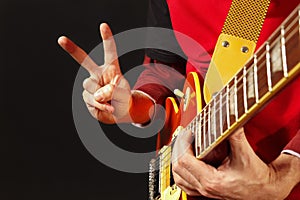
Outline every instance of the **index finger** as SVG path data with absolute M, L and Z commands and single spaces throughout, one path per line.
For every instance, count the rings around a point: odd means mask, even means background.
M 58 44 L 67 52 L 82 66 L 91 74 L 93 73 L 93 72 L 98 66 L 83 49 L 82 49 L 68 38 L 65 36 L 61 36 L 58 40 Z
M 111 64 L 115 62 L 118 58 L 116 46 L 114 38 L 112 32 L 110 28 L 107 23 L 102 23 L 100 26 L 100 30 L 101 36 L 103 40 L 104 56 L 104 60 L 106 64 Z

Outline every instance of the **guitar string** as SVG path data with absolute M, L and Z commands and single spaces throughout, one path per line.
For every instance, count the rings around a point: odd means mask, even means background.
M 296 24 L 297 24 L 298 19 L 296 18 L 286 27 L 288 27 L 286 30 L 288 33 L 292 27 Z M 271 50 L 280 40 L 282 38 L 278 38 L 271 42 L 273 43 L 269 45 Z M 297 32 L 297 29 L 293 29 L 295 30 L 291 32 L 285 37 L 287 38 L 286 41 L 287 42 L 289 41 L 291 36 L 294 35 L 295 32 Z M 258 66 L 258 70 L 265 66 L 264 64 L 266 59 L 264 59 L 266 57 L 263 57 L 264 61 L 263 59 L 263 64 Z M 263 54 L 260 54 L 257 60 L 259 62 L 261 61 L 262 57 L 265 53 L 261 53 Z M 241 82 L 245 76 L 243 73 L 243 77 L 242 75 L 238 80 L 237 83 Z M 251 64 L 251 65 L 247 70 L 247 75 L 250 69 L 251 71 L 253 66 L 253 64 Z M 207 110 L 206 108 L 210 103 L 210 102 L 201 110 Z M 220 92 L 220 93 L 224 93 L 224 89 L 226 89 L 226 87 L 224 87 Z M 209 115 L 209 114 L 205 112 L 204 115 L 205 117 Z M 234 88 L 232 87 L 230 87 L 229 90 L 234 90 Z M 239 91 L 239 89 L 244 86 L 242 84 L 238 89 Z M 218 100 L 216 104 L 219 104 L 220 101 Z M 250 83 L 252 84 L 247 86 L 252 86 L 253 82 Z M 222 104 L 222 107 L 225 103 L 226 104 L 226 102 Z M 220 111 L 220 109 L 216 110 L 219 111 Z M 241 70 L 238 72 L 241 72 L 242 68 Z M 265 42 L 264 47 L 266 44 Z M 264 48 L 260 49 L 263 50 L 263 49 Z M 201 111 L 200 115 L 202 113 Z M 257 54 L 260 52 L 256 53 Z M 196 118 L 198 115 L 195 117 Z M 206 120 L 205 123 L 207 122 Z M 277 41 L 278 39 L 279 41 Z M 265 86 L 264 84 L 263 86 Z
M 171 164 L 170 160 L 171 156 L 169 154 L 173 153 L 172 152 L 172 150 L 171 150 L 160 160 L 163 160 L 162 163 L 158 163 L 159 164 L 155 166 L 155 171 L 157 175 L 157 166 L 160 164 L 163 166 L 163 169 L 168 169 L 166 168 L 170 167 L 169 171 L 165 171 L 164 173 L 160 173 L 159 175 L 161 180 L 163 180 L 169 175 L 168 179 L 169 178 L 171 178 L 170 172 L 171 174 Z M 192 129 L 196 128 L 193 125 L 198 123 L 193 120 L 192 121 L 185 129 L 192 123 L 193 123 L 190 128 Z M 266 60 L 264 59 L 262 63 L 262 64 L 257 67 L 258 71 L 262 66 L 265 67 L 265 64 Z M 245 76 L 245 74 L 244 74 L 240 77 L 241 79 L 237 81 L 237 85 Z M 237 91 L 241 89 L 241 88 L 245 86 L 242 84 L 238 87 Z M 215 105 L 220 104 L 221 101 L 218 100 L 216 104 L 215 102 Z M 270 48 L 274 45 L 276 45 L 275 43 L 276 39 L 272 45 L 272 46 L 270 44 Z M 205 118 L 210 114 L 204 113 Z M 291 35 L 295 34 L 293 33 L 298 31 L 296 30 L 294 31 L 293 30 Z M 248 69 L 251 70 L 253 66 L 252 64 Z M 290 39 L 288 35 L 286 41 L 287 43 L 289 39 Z M 264 54 L 259 55 L 260 59 L 265 53 Z M 225 102 L 226 103 L 222 103 L 222 106 L 227 103 Z M 155 163 L 157 163 L 157 158 L 156 160 L 155 158 Z M 167 155 L 169 160 L 166 160 Z M 255 82 L 251 82 L 252 85 Z M 194 118 L 198 118 L 198 114 L 197 116 Z M 166 147 L 169 148 L 171 148 L 171 146 Z M 164 154 L 166 150 L 169 150 L 167 149 L 163 152 Z M 258 62 L 261 60 L 257 59 Z M 248 72 L 247 70 L 246 74 L 246 76 Z M 202 125 L 200 121 L 200 126 Z M 231 90 L 232 90 L 232 88 L 228 89 Z M 160 170 L 162 169 L 160 166 Z M 205 124 L 207 121 L 206 119 Z M 203 128 L 203 125 L 202 127 L 199 128 Z M 269 78 L 268 76 L 267 80 Z M 265 85 L 266 84 L 262 85 L 265 86 Z M 166 181 L 165 184 L 167 183 Z M 280 40 L 279 38 L 278 40 Z M 157 181 L 156 179 L 155 181 Z M 249 88 L 249 85 L 248 86 Z
M 258 63 L 262 61 L 264 62 L 262 63 L 266 62 L 266 60 L 264 56 L 265 53 L 263 51 L 261 54 L 260 50 L 261 51 L 264 49 L 262 48 L 254 55 L 256 55 L 259 53 L 260 53 L 257 59 L 257 61 Z M 297 33 L 298 31 L 299 30 L 295 29 L 286 36 L 286 43 L 292 38 L 289 38 L 295 34 L 293 33 Z M 281 38 L 280 36 L 279 38 L 277 38 L 270 44 L 269 45 L 270 49 L 274 47 L 277 43 L 278 42 L 280 42 Z M 290 23 L 288 27 L 290 29 L 284 31 L 289 32 L 292 27 L 294 24 L 292 23 L 296 23 L 298 21 L 297 18 Z M 216 98 L 212 98 L 202 110 L 209 110 L 206 108 L 214 102 L 212 101 Z M 224 87 L 215 95 L 218 96 L 219 96 L 220 93 L 224 92 L 225 89 L 226 91 L 226 87 Z M 237 85 L 242 81 L 245 76 L 244 77 L 244 74 L 238 79 L 237 84 Z M 254 64 L 251 64 L 247 70 L 247 75 L 249 71 L 249 70 L 253 69 Z M 260 65 L 256 67 L 259 70 L 265 65 Z M 234 78 L 232 78 L 229 82 L 229 83 L 233 82 Z M 229 90 L 234 90 L 234 87 L 230 87 Z M 243 69 L 243 68 L 237 73 L 237 74 L 241 73 Z M 261 47 L 266 46 L 267 42 L 266 43 Z M 238 89 L 244 86 L 242 84 Z M 248 64 L 247 62 L 246 66 Z M 263 86 L 265 86 L 264 84 Z
M 192 121 L 186 126 L 185 130 L 193 130 L 195 127 L 194 123 L 195 124 L 200 124 L 198 125 L 202 130 L 204 126 L 205 125 L 203 124 L 208 122 L 209 114 L 208 112 L 201 112 L 200 114 L 204 117 L 201 118 L 206 120 L 204 120 L 198 121 L 200 122 L 195 121 L 195 118 L 198 119 L 199 119 L 198 114 Z M 224 102 L 223 100 L 221 103 L 220 98 L 218 98 L 218 100 L 214 103 L 217 105 L 222 104 L 222 108 L 225 108 L 225 106 L 223 105 L 227 104 L 227 101 Z M 241 91 L 243 89 L 244 85 L 241 84 L 237 89 L 237 91 Z M 258 65 L 258 69 L 262 69 L 262 67 L 265 67 L 264 61 L 259 67 Z M 241 82 L 239 81 L 243 80 L 244 74 L 239 80 L 238 82 Z M 222 109 L 216 109 L 213 111 L 218 112 Z M 250 82 L 252 83 L 247 86 L 253 86 L 254 82 Z M 234 88 L 232 87 L 228 90 L 232 91 Z M 165 153 L 166 150 L 168 150 L 167 148 L 165 151 L 161 152 L 161 154 Z M 261 86 L 266 86 L 266 84 L 265 84 Z M 204 108 L 203 110 L 209 110 Z M 228 126 L 227 122 L 226 125 Z M 168 156 L 168 154 L 165 155 Z M 165 157 L 161 158 L 164 159 L 164 158 Z
M 265 66 L 266 59 L 262 60 L 261 61 L 262 57 L 265 58 L 264 53 L 260 54 L 258 59 L 257 60 L 258 63 L 262 61 L 262 63 L 258 66 L 257 67 L 258 71 L 262 69 L 262 67 L 266 67 Z M 298 31 L 297 30 L 296 28 L 295 30 L 289 33 L 286 37 L 286 44 L 291 38 L 289 37 L 293 36 L 294 33 Z M 270 47 L 270 49 L 276 45 L 278 41 L 279 43 L 281 39 L 280 37 L 271 42 L 273 43 L 269 45 Z M 196 123 L 195 120 L 202 112 L 198 114 L 197 115 L 184 129 L 187 129 L 187 127 L 192 126 L 194 126 L 189 124 Z M 240 77 L 239 78 L 236 84 L 238 85 L 243 79 L 245 76 L 244 72 L 243 75 Z M 208 110 L 207 107 L 213 103 L 213 99 L 201 110 Z M 249 71 L 249 70 L 253 70 L 254 64 L 250 64 L 252 65 L 247 69 L 246 77 Z M 237 92 L 241 90 L 244 86 L 243 84 L 239 84 L 241 85 L 237 88 Z M 203 117 L 206 118 L 209 116 L 209 113 L 205 112 L 204 111 Z M 221 94 L 225 88 L 224 88 L 219 92 L 217 93 L 216 97 L 219 96 L 220 92 Z M 166 157 L 160 158 L 163 160 L 172 153 L 169 153 L 164 156 Z M 234 86 L 236 85 L 233 85 L 233 87 L 230 87 L 229 90 L 230 91 L 234 90 Z M 220 99 L 219 97 L 217 102 L 216 100 L 216 104 L 220 104 Z M 247 86 L 253 86 L 254 82 L 255 81 L 251 81 L 251 82 L 252 83 Z M 203 123 L 200 122 L 200 128 L 203 128 Z M 204 121 L 201 120 L 202 122 L 207 123 L 208 121 L 208 119 Z M 221 110 L 221 109 L 218 108 L 216 111 L 217 112 Z M 242 69 L 236 74 L 238 74 L 244 69 Z M 227 102 L 221 104 L 223 108 L 223 105 L 227 103 Z M 291 23 L 290 27 L 295 25 Z M 160 153 L 161 154 L 165 153 L 165 152 L 167 149 L 165 151 Z M 261 86 L 267 86 L 267 84 L 265 84 Z M 157 164 L 155 167 L 156 170 L 157 166 Z M 291 30 L 286 30 L 287 32 Z M 255 55 L 259 53 L 259 52 L 255 54 Z M 228 82 L 232 82 L 232 80 Z M 264 47 L 266 44 L 265 42 Z M 164 165 L 165 163 L 161 164 Z M 157 162 L 157 161 L 158 160 L 154 161 Z M 243 97 L 239 98 L 240 99 Z
M 264 62 L 263 63 L 267 61 L 264 60 Z M 289 39 L 286 39 L 286 41 Z M 222 105 L 224 105 L 223 103 Z M 243 86 L 240 86 L 243 87 Z M 253 67 L 251 66 L 251 67 Z M 287 37 L 288 38 L 288 37 Z M 219 103 L 219 102 L 218 103 Z M 198 117 L 198 116 L 197 116 Z M 193 125 L 192 126 L 193 126 Z M 194 127 L 193 127 L 194 128 Z M 163 176 L 164 177 L 164 176 Z
M 169 155 L 173 152 L 172 151 L 171 149 L 170 152 L 164 155 L 166 156 L 162 157 L 161 158 L 162 161 L 159 163 L 156 162 L 156 168 L 159 167 L 161 171 L 161 168 L 165 168 L 169 167 L 171 162 L 170 163 L 171 156 Z M 191 128 L 187 128 L 189 129 L 192 128 L 190 129 L 194 129 L 194 127 L 189 127 Z M 159 166 L 161 167 L 158 166 L 159 164 L 163 166 L 164 167 Z M 171 146 L 168 146 L 168 148 L 171 148 Z M 165 177 L 163 176 L 165 175 L 161 176 L 161 178 Z M 204 149 L 207 148 L 206 146 Z M 203 127 L 204 126 L 200 127 L 203 128 Z M 193 124 L 192 126 L 194 126 Z M 201 152 L 203 152 L 202 150 Z M 167 173 L 166 175 L 168 175 Z
M 159 158 L 164 161 L 161 161 L 159 162 L 163 162 L 161 163 L 163 164 L 159 163 L 154 167 L 158 167 L 159 164 L 163 165 L 165 165 L 164 160 L 165 162 L 169 162 L 170 161 L 165 159 L 168 157 L 170 157 L 171 152 L 170 152 L 166 154 L 163 153 L 166 153 L 164 152 L 170 149 L 168 149 L 164 150 L 161 154 L 165 154 L 164 155 L 164 157 Z M 202 120 L 198 123 L 198 127 L 199 125 L 202 130 L 203 130 L 204 126 L 204 123 L 206 123 L 209 121 L 207 120 Z M 193 125 L 190 126 L 191 123 L 194 123 L 194 119 L 184 130 L 189 130 L 194 131 L 192 130 L 196 127 Z M 206 112 L 204 116 L 202 119 L 207 117 L 208 116 L 210 115 L 207 113 Z M 225 103 L 221 104 L 223 105 L 227 104 Z M 166 147 L 169 148 L 170 148 L 170 146 Z M 241 89 L 241 87 L 238 88 Z M 229 125 L 227 124 L 226 124 L 227 126 Z M 220 102 L 219 100 L 218 102 Z M 206 146 L 205 148 L 207 148 Z M 208 131 L 209 133 L 209 130 Z M 207 140 L 207 137 L 206 138 Z
M 198 127 L 199 125 L 202 130 L 204 126 L 205 125 L 203 124 L 208 122 L 208 119 L 207 119 L 209 115 L 209 113 L 205 112 L 204 111 L 203 118 L 201 119 L 205 118 L 206 120 L 201 120 L 199 123 L 197 122 L 195 122 L 195 118 L 198 118 L 198 114 L 194 119 L 194 120 L 190 121 L 192 122 L 188 124 L 184 130 L 191 130 L 196 129 L 195 128 L 194 124 L 198 124 L 198 125 Z M 165 155 L 165 156 L 160 159 L 165 160 L 165 158 L 171 154 L 171 152 Z M 265 67 L 264 61 L 263 64 L 259 66 L 258 65 L 258 69 L 261 69 L 261 67 Z M 243 85 L 242 85 L 236 90 L 241 91 L 239 90 L 243 89 Z M 222 102 L 222 107 L 228 102 Z M 266 83 L 261 86 L 267 86 L 267 83 Z M 220 104 L 220 103 L 219 99 L 216 104 Z M 163 152 L 161 152 L 161 154 L 165 153 L 166 150 L 169 150 L 167 149 Z M 251 86 L 252 85 L 255 83 L 251 82 Z M 220 109 L 216 109 L 218 110 L 216 112 L 220 111 Z M 162 163 L 163 166 L 166 163 Z M 255 102 L 252 106 L 256 104 Z M 157 168 L 157 164 L 155 167 Z M 206 146 L 204 149 L 207 148 Z M 226 124 L 227 126 L 229 125 L 227 124 Z M 229 128 L 231 126 L 230 124 Z M 202 114 L 201 112 L 200 114 Z M 250 87 L 250 84 L 249 85 Z
M 171 162 L 167 160 L 168 161 L 164 161 L 167 155 L 168 156 L 169 156 L 170 159 L 170 156 L 168 154 L 169 154 L 172 152 L 168 153 L 163 159 L 162 157 L 163 160 L 162 164 L 164 169 L 168 168 L 170 165 L 169 163 Z M 169 171 L 164 172 L 166 173 L 160 174 L 160 179 L 164 180 L 168 174 L 170 176 L 169 179 L 172 176 L 167 172 Z M 264 67 L 266 61 L 264 59 L 263 64 Z M 238 89 L 238 90 L 242 87 L 245 85 L 241 85 Z M 216 101 L 218 102 L 214 104 L 220 104 L 220 101 Z M 191 128 L 194 129 L 194 124 L 193 124 Z M 171 148 L 171 146 L 168 146 L 168 148 Z M 207 115 L 204 116 L 206 116 L 209 114 L 203 113 Z M 249 69 L 250 69 L 253 67 L 251 66 Z M 241 81 L 240 80 L 238 81 L 237 82 L 237 83 Z M 258 70 L 260 67 L 259 65 Z M 243 76 L 241 77 L 244 77 L 244 73 Z M 288 41 L 288 39 L 285 40 Z M 248 73 L 247 71 L 246 75 Z M 157 161 L 158 160 L 154 161 L 157 162 Z M 222 106 L 224 105 L 223 103 Z M 165 184 L 167 183 L 166 181 Z M 262 56 L 261 54 L 260 56 Z M 197 115 L 196 117 L 198 117 Z M 193 122 L 194 120 L 191 122 Z M 171 170 L 171 168 L 169 169 Z M 171 173 L 173 172 L 169 172 Z M 197 125 L 197 122 L 196 123 Z

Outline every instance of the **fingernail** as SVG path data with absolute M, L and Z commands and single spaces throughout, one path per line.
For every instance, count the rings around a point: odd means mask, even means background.
M 102 94 L 103 96 L 103 92 L 101 91 L 96 91 L 98 92 L 94 93 L 94 97 L 98 99 L 98 100 L 102 100 L 103 99 Z
M 114 85 L 116 85 L 118 80 L 119 80 L 119 77 L 121 76 L 117 75 L 113 78 L 112 83 Z

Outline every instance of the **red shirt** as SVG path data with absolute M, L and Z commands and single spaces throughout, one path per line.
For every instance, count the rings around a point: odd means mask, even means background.
M 290 84 L 272 101 L 260 112 L 247 123 L 244 128 L 248 140 L 254 150 L 257 154 L 264 162 L 268 163 L 274 160 L 280 154 L 283 149 L 288 149 L 300 154 L 300 93 L 298 88 L 300 88 L 300 78 L 298 78 Z M 167 0 L 171 24 L 174 30 L 187 35 L 195 40 L 204 47 L 207 52 L 212 55 L 215 45 L 222 28 L 231 4 L 231 0 Z M 162 104 L 166 96 L 172 95 L 169 90 L 158 86 L 160 83 L 164 84 L 173 85 L 176 89 L 181 81 L 177 82 L 181 77 L 174 74 L 167 74 L 163 71 L 155 72 L 158 68 L 153 66 L 147 68 L 137 83 L 136 88 L 145 92 L 154 98 L 157 102 Z M 267 14 L 257 45 L 258 49 L 264 42 L 294 9 L 300 2 L 299 0 L 273 0 L 270 5 Z M 186 72 L 197 71 L 204 75 L 209 63 L 209 56 L 195 52 L 192 53 L 186 44 L 175 34 L 177 40 L 179 45 L 187 57 Z M 288 199 L 300 199 L 300 185 L 298 184 L 290 195 Z M 153 84 L 144 84 L 148 81 L 158 83 L 153 88 Z M 166 76 L 171 78 L 163 78 Z

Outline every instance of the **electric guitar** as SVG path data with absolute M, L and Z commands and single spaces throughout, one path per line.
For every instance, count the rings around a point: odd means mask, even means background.
M 195 137 L 194 146 L 195 157 L 216 165 L 225 158 L 226 154 L 221 155 L 213 160 L 208 159 L 210 153 L 216 150 L 225 143 L 228 136 L 248 121 L 286 86 L 299 78 L 300 70 L 300 5 L 297 8 L 270 37 L 267 41 L 254 55 L 218 93 L 203 107 L 201 93 L 201 89 L 198 75 L 193 72 L 188 75 L 183 90 L 183 97 L 178 108 L 174 98 L 169 97 L 166 101 L 166 116 L 165 125 L 160 134 L 160 143 L 164 145 L 159 151 L 157 157 L 151 160 L 149 166 L 149 200 L 164 200 L 207 199 L 203 197 L 189 197 L 179 188 L 174 183 L 171 170 L 171 158 L 172 146 L 178 133 L 184 129 L 192 131 Z

